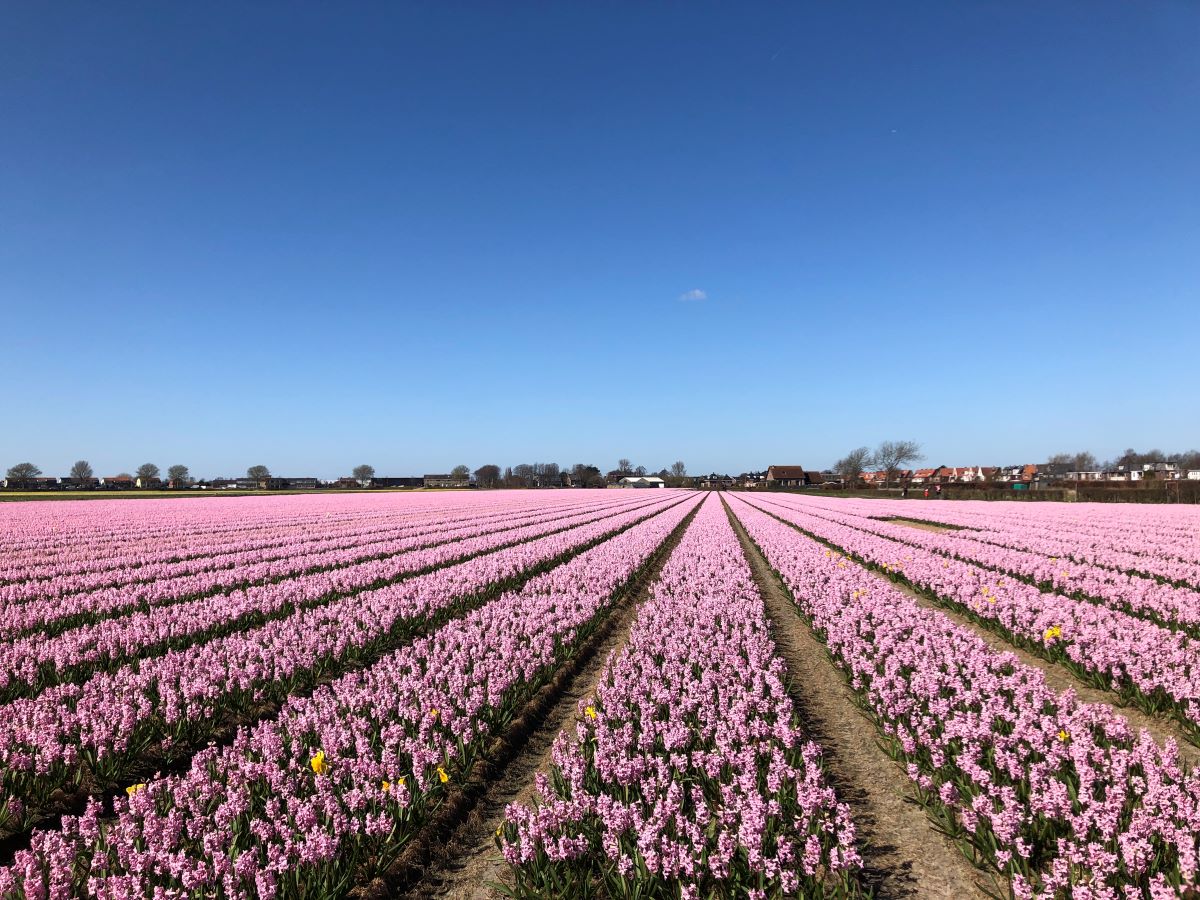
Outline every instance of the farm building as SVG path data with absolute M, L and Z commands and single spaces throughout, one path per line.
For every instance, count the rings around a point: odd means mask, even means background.
M 469 477 L 458 478 L 449 474 L 425 474 L 422 480 L 424 488 L 465 488 L 470 486 Z
M 665 488 L 666 485 L 663 479 L 656 476 L 624 476 L 611 487 L 624 488 Z

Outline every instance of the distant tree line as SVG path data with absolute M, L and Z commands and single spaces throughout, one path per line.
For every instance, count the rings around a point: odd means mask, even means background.
M 910 440 L 888 440 L 880 443 L 874 451 L 865 446 L 857 447 L 835 463 L 834 471 L 850 483 L 857 481 L 869 469 L 884 472 L 887 484 L 894 482 L 903 468 L 924 458 L 920 444 Z

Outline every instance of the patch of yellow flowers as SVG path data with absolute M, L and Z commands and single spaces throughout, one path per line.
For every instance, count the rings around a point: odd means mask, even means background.
M 1058 625 L 1054 625 L 1044 631 L 1044 640 L 1049 641 L 1063 637 L 1062 636 L 1062 628 Z
M 326 753 L 322 750 L 318 750 L 316 754 L 311 758 L 309 764 L 311 769 L 316 775 L 320 776 L 328 774 L 329 770 L 329 765 L 326 760 Z

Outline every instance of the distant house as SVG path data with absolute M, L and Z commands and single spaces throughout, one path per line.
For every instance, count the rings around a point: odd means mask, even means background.
M 933 480 L 938 470 L 928 468 L 915 470 L 912 474 L 911 479 L 911 483 L 916 484 L 929 483 Z
M 120 475 L 116 476 L 106 477 L 100 479 L 100 486 L 111 489 L 132 489 L 135 485 L 135 479 L 129 475 Z
M 713 473 L 707 476 L 703 476 L 700 480 L 699 486 L 704 489 L 717 490 L 726 490 L 733 487 L 735 480 L 727 475 L 720 475 Z
M 423 486 L 427 488 L 465 488 L 470 486 L 469 477 L 458 478 L 449 474 L 427 474 L 423 476 Z
M 1069 471 L 1065 476 L 1068 481 L 1097 481 L 1104 480 L 1105 473 L 1096 469 L 1091 471 Z
M 787 466 L 771 465 L 767 471 L 766 478 L 767 486 L 775 488 L 790 488 L 805 487 L 810 483 L 806 473 L 802 466 Z
M 59 482 L 67 480 L 54 477 L 47 477 L 43 476 L 28 478 L 6 478 L 3 482 L 3 487 L 12 490 L 24 490 L 28 491 L 39 490 L 56 490 L 63 486 Z
M 1191 469 L 1186 471 L 1186 479 L 1191 480 L 1200 480 L 1200 469 Z
M 613 486 L 619 488 L 666 488 L 666 483 L 662 478 L 655 476 L 624 476 Z
M 140 489 L 160 489 L 164 486 L 161 479 L 157 477 L 138 477 L 136 480 L 136 487 Z

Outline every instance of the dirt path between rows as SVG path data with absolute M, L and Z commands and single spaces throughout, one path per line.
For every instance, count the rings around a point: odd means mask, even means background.
M 949 839 L 936 832 L 918 804 L 911 800 L 911 784 L 903 769 L 881 750 L 875 727 L 857 705 L 852 690 L 827 655 L 825 648 L 801 619 L 778 576 L 752 542 L 741 523 L 726 506 L 763 597 L 773 628 L 775 641 L 792 679 L 791 693 L 807 734 L 823 748 L 823 765 L 841 799 L 848 803 L 856 826 L 865 870 L 865 882 L 879 898 L 911 897 L 930 898 L 985 898 L 979 884 L 984 877 Z
M 436 860 L 399 896 L 407 899 L 442 898 L 449 900 L 489 900 L 505 896 L 493 886 L 506 881 L 508 866 L 494 842 L 495 831 L 503 820 L 508 803 L 528 803 L 535 794 L 535 775 L 550 768 L 553 745 L 560 732 L 573 724 L 581 701 L 594 695 L 610 655 L 624 647 L 636 614 L 695 514 L 691 513 L 664 544 L 653 564 L 640 576 L 638 583 L 613 607 L 606 620 L 571 663 L 571 670 L 562 674 L 542 690 L 533 702 L 505 755 L 509 760 L 488 773 L 488 785 L 464 822 L 438 850 Z
M 889 524 L 894 524 L 935 533 L 952 533 L 963 529 L 937 525 L 929 522 L 899 518 L 888 518 L 880 520 Z
M 1200 766 L 1200 748 L 1189 741 L 1182 731 L 1166 716 L 1153 716 L 1123 702 L 1115 693 L 1090 686 L 1064 667 L 1014 645 L 1002 636 L 974 621 L 964 614 L 946 607 L 907 585 L 893 582 L 883 573 L 864 565 L 869 572 L 915 600 L 922 607 L 940 612 L 962 627 L 974 633 L 996 651 L 1014 653 L 1024 665 L 1039 669 L 1044 673 L 1047 685 L 1059 693 L 1071 688 L 1083 703 L 1101 703 L 1114 707 L 1119 714 L 1126 718 L 1134 729 L 1145 729 L 1160 745 L 1173 738 L 1178 745 L 1181 758 L 1193 768 Z

